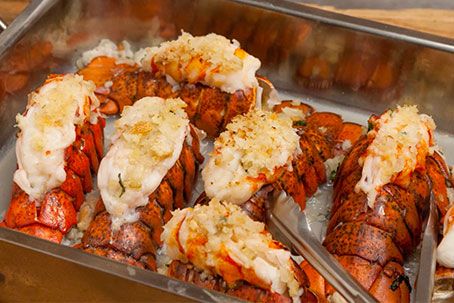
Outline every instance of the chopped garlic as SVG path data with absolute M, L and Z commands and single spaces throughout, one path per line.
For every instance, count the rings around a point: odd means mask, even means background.
M 224 91 L 232 93 L 238 90 L 245 90 L 251 88 L 255 88 L 259 85 L 255 75 L 260 66 L 260 61 L 256 58 L 250 55 L 240 48 L 239 44 L 236 40 L 231 41 L 224 37 L 213 33 L 205 36 L 195 37 L 188 33 L 183 32 L 177 40 L 162 43 L 159 47 L 153 47 L 144 49 L 137 52 L 135 57 L 136 62 L 145 70 L 158 71 L 163 74 L 172 77 L 175 82 L 181 82 L 186 81 L 190 83 L 195 83 L 199 82 L 210 86 L 219 88 Z
M 356 187 L 357 191 L 361 190 L 367 194 L 369 207 L 373 207 L 378 190 L 384 185 L 390 182 L 401 182 L 407 179 L 410 174 L 416 169 L 424 166 L 426 156 L 430 154 L 430 147 L 435 146 L 432 141 L 435 124 L 431 117 L 423 114 L 418 114 L 418 110 L 416 106 L 398 106 L 396 110 L 388 110 L 376 121 L 373 129 L 369 131 L 368 136 L 373 139 L 366 152 L 359 160 L 363 167 L 362 176 Z
M 256 109 L 244 115 L 235 117 L 231 123 L 227 125 L 226 130 L 216 139 L 212 155 L 202 173 L 206 193 L 208 197 L 240 204 L 246 201 L 265 184 L 274 181 L 276 170 L 289 165 L 296 154 L 300 152 L 299 143 L 299 137 L 292 125 L 292 120 L 285 116 Z
M 297 302 L 302 293 L 302 289 L 293 270 L 293 264 L 290 252 L 282 248 L 279 243 L 273 241 L 271 234 L 266 231 L 263 223 L 254 221 L 237 206 L 226 202 L 222 203 L 213 199 L 207 206 L 198 205 L 193 208 L 188 208 L 174 211 L 172 219 L 165 225 L 161 238 L 164 244 L 163 250 L 171 260 L 189 261 L 198 268 L 221 276 L 229 282 L 234 282 L 239 279 L 243 279 L 251 283 L 257 283 L 258 278 L 262 284 L 268 285 L 271 291 L 281 294 L 287 294 Z M 243 274 L 232 274 L 227 263 L 235 262 Z
M 26 112 L 22 115 L 18 114 L 16 118 L 20 131 L 16 144 L 16 153 L 18 164 L 18 168 L 14 174 L 14 182 L 33 199 L 39 201 L 48 191 L 61 185 L 66 180 L 64 150 L 75 141 L 76 137 L 75 125 L 82 125 L 86 120 L 96 124 L 99 115 L 96 111 L 99 105 L 99 101 L 94 93 L 95 85 L 90 81 L 83 80 L 82 76 L 69 74 L 50 79 L 41 87 L 37 91 L 30 94 Z
M 181 99 L 164 99 L 156 97 L 145 97 L 134 103 L 134 105 L 125 107 L 121 118 L 115 122 L 116 131 L 111 148 L 101 162 L 98 174 L 98 185 L 106 210 L 112 215 L 112 226 L 116 229 L 124 223 L 137 220 L 136 207 L 147 205 L 149 195 L 155 191 L 168 171 L 176 162 L 179 158 L 188 129 L 189 121 L 184 110 L 185 104 Z

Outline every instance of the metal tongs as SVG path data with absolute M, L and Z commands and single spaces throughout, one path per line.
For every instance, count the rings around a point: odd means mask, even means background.
M 434 285 L 434 277 L 436 266 L 436 251 L 438 240 L 438 212 L 432 193 L 430 200 L 429 214 L 423 236 L 421 247 L 420 260 L 427 260 L 424 262 L 420 262 L 415 288 L 415 293 L 414 302 L 432 302 L 432 297 Z
M 273 202 L 267 215 L 269 229 L 273 236 L 288 246 L 294 249 L 299 254 L 305 258 L 339 293 L 348 302 L 377 302 L 337 261 L 325 248 L 314 235 L 309 226 L 304 213 L 300 211 L 299 206 L 289 197 L 282 193 L 273 198 Z

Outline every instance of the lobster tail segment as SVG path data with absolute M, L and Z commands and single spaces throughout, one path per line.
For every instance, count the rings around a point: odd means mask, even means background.
M 324 245 L 353 276 L 381 302 L 409 302 L 411 286 L 403 268 L 403 262 L 415 249 L 421 239 L 422 226 L 431 194 L 439 196 L 435 201 L 441 213 L 446 212 L 445 195 L 449 178 L 448 171 L 437 149 L 434 139 L 435 124 L 429 116 L 418 113 L 416 106 L 403 106 L 386 112 L 380 116 L 374 116 L 369 121 L 370 129 L 366 136 L 359 139 L 346 156 L 338 171 L 334 185 L 333 206 Z M 330 297 L 335 291 L 310 269 L 306 271 L 318 282 L 318 292 Z M 309 269 L 309 265 L 303 263 L 303 268 Z
M 118 47 L 103 40 L 94 50 L 86 52 L 80 73 L 86 79 L 95 81 L 98 87 L 97 91 L 103 103 L 101 111 L 106 114 L 120 114 L 123 108 L 146 96 L 155 96 L 165 98 L 180 98 L 187 104 L 186 111 L 192 124 L 203 130 L 211 137 L 217 137 L 234 117 L 260 105 L 261 100 L 256 73 L 260 66 L 260 61 L 242 49 L 237 41 L 232 41 L 222 36 L 214 34 L 195 37 L 188 33 L 183 32 L 176 40 L 164 42 L 157 47 L 149 47 L 138 51 L 135 55 L 121 50 L 125 45 Z
M 18 161 L 18 168 L 14 174 L 13 192 L 10 206 L 5 216 L 5 227 L 13 228 L 35 236 L 59 243 L 65 234 L 77 223 L 76 214 L 84 200 L 84 194 L 92 190 L 92 173 L 96 173 L 102 156 L 104 119 L 98 113 L 99 101 L 94 93 L 95 87 L 93 83 L 83 80 L 81 76 L 68 74 L 49 77 L 43 85 L 30 95 L 25 113 L 17 116 L 19 132 L 16 144 L 16 154 Z
M 168 259 L 162 270 L 171 276 L 201 286 L 226 293 L 247 300 L 255 302 L 318 302 L 317 298 L 307 286 L 308 282 L 307 277 L 292 259 L 289 251 L 280 243 L 273 240 L 263 223 L 254 221 L 238 206 L 227 202 L 223 202 L 213 199 L 206 205 L 198 205 L 193 208 L 187 208 L 175 211 L 173 217 L 165 226 L 162 235 L 163 251 Z
M 112 146 L 100 164 L 98 176 L 98 184 L 101 196 L 95 217 L 84 234 L 80 248 L 88 252 L 108 257 L 118 261 L 153 270 L 157 270 L 156 257 L 157 251 L 161 244 L 160 239 L 164 224 L 171 218 L 173 210 L 185 207 L 190 200 L 200 157 L 198 137 L 191 127 L 184 109 L 186 105 L 181 99 L 164 99 L 156 97 L 148 97 L 138 101 L 132 106 L 125 107 L 121 117 L 115 124 L 116 130 Z

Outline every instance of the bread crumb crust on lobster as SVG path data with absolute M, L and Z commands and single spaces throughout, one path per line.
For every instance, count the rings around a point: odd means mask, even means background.
M 394 110 L 388 110 L 377 119 L 371 122 L 374 127 L 368 132 L 368 136 L 372 141 L 367 148 L 365 154 L 360 157 L 359 161 L 363 168 L 362 173 L 362 177 L 356 186 L 356 190 L 361 190 L 368 195 L 368 205 L 373 208 L 377 192 L 384 185 L 390 182 L 407 186 L 409 177 L 414 170 L 424 168 L 426 156 L 433 154 L 434 148 L 433 133 L 435 129 L 435 124 L 431 117 L 424 114 L 418 114 L 418 110 L 416 106 L 399 106 Z
M 91 61 L 77 72 L 86 79 L 94 81 L 97 86 L 97 93 L 101 101 L 101 112 L 109 115 L 121 112 L 123 108 L 146 96 L 155 96 L 165 98 L 175 98 L 179 97 L 187 104 L 186 111 L 192 124 L 206 132 L 209 137 L 216 137 L 235 116 L 247 112 L 258 105 L 261 100 L 261 91 L 255 74 L 260 66 L 260 61 L 240 48 L 237 42 L 215 34 L 197 37 L 183 32 L 178 39 L 163 43 L 159 46 L 142 49 L 135 53 L 134 58 L 137 64 L 131 64 L 129 50 L 124 46 L 117 47 L 111 43 L 104 41 L 97 47 L 83 55 L 81 62 Z
M 66 75 L 51 75 L 40 88 L 30 94 L 25 113 L 17 115 L 18 126 L 20 130 L 16 144 L 16 153 L 18 168 L 14 175 L 13 191 L 10 205 L 4 220 L 1 224 L 28 234 L 59 243 L 77 222 L 77 212 L 84 201 L 84 195 L 92 190 L 92 173 L 96 173 L 103 154 L 103 131 L 105 122 L 98 112 L 99 101 L 94 93 L 95 85 L 90 81 L 85 81 L 80 75 L 68 74 Z
M 191 201 L 192 191 L 197 175 L 198 165 L 203 159 L 199 151 L 199 141 L 197 133 L 190 124 L 184 109 L 186 104 L 179 99 L 164 99 L 156 97 L 146 97 L 125 108 L 120 119 L 115 122 L 116 132 L 113 137 L 113 143 L 100 166 L 98 180 L 101 197 L 94 210 L 94 217 L 84 234 L 79 247 L 87 252 L 107 257 L 128 264 L 152 270 L 157 270 L 156 253 L 161 244 L 160 236 L 164 225 L 171 217 L 171 210 L 185 207 Z
M 291 119 L 280 114 L 255 109 L 244 115 L 238 116 L 232 121 L 214 142 L 214 149 L 202 173 L 205 191 L 208 197 L 231 202 L 239 205 L 246 201 L 264 185 L 272 183 L 279 177 L 278 170 L 292 170 L 292 162 L 301 151 L 299 144 L 299 137 Z
M 328 251 L 380 302 L 410 302 L 411 285 L 403 267 L 405 258 L 411 255 L 420 242 L 423 224 L 430 203 L 429 199 L 433 199 L 441 215 L 446 214 L 448 199 L 447 188 L 452 186 L 445 162 L 435 143 L 433 135 L 435 124 L 429 116 L 419 114 L 415 106 L 403 106 L 386 112 L 378 117 L 372 116 L 369 122 L 372 129 L 355 143 L 339 168 L 334 183 L 333 205 L 324 244 Z M 331 297 L 336 292 L 320 275 L 313 271 L 306 262 L 301 265 L 309 277 L 311 288 L 321 297 Z
M 144 49 L 138 52 L 135 56 L 136 61 L 147 71 L 158 72 L 172 78 L 169 82 L 178 83 L 182 82 L 195 83 L 201 83 L 213 87 L 217 87 L 228 93 L 233 93 L 238 90 L 244 90 L 258 87 L 258 82 L 255 75 L 256 71 L 260 68 L 260 61 L 240 48 L 239 43 L 235 40 L 232 41 L 222 36 L 213 33 L 203 36 L 195 37 L 188 33 L 183 32 L 176 40 L 164 42 L 158 47 L 153 47 Z
M 14 182 L 33 199 L 40 200 L 46 192 L 53 188 L 60 186 L 66 178 L 64 152 L 65 148 L 72 144 L 76 138 L 76 126 L 80 126 L 87 121 L 94 125 L 97 121 L 98 113 L 96 112 L 99 102 L 94 93 L 95 88 L 92 82 L 84 81 L 82 77 L 77 75 L 65 75 L 51 78 L 35 92 L 30 93 L 26 113 L 18 114 L 16 118 L 20 131 L 16 143 L 16 154 L 18 161 L 18 168 L 14 174 Z
M 184 111 L 185 103 L 179 99 L 164 99 L 156 97 L 145 97 L 130 107 L 125 108 L 120 119 L 115 122 L 116 133 L 112 141 L 112 145 L 106 155 L 101 162 L 98 174 L 98 186 L 106 209 L 111 215 L 115 231 L 122 223 L 137 221 L 136 208 L 147 204 L 149 195 L 155 191 L 170 168 L 174 166 L 181 153 L 185 139 L 189 132 L 189 121 Z
M 241 281 L 245 281 L 260 288 L 291 297 L 297 302 L 304 291 L 301 279 L 298 275 L 298 269 L 289 252 L 278 242 L 273 240 L 270 233 L 266 231 L 263 223 L 254 221 L 237 206 L 227 202 L 222 202 L 214 199 L 207 205 L 197 205 L 193 208 L 188 208 L 174 211 L 172 219 L 164 226 L 164 231 L 161 236 L 163 243 L 163 252 L 170 262 L 179 261 L 192 264 L 200 270 L 206 271 L 208 275 L 220 275 L 227 284 L 233 286 Z

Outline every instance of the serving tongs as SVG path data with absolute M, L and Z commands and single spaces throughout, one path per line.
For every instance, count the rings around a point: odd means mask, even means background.
M 308 261 L 338 292 L 348 302 L 377 302 L 338 262 L 325 248 L 315 236 L 311 230 L 304 213 L 299 208 L 292 198 L 282 193 L 274 196 L 268 212 L 267 211 L 268 227 L 275 238 L 294 250 Z
M 421 246 L 420 260 L 424 260 L 424 262 L 420 262 L 415 287 L 415 291 L 414 302 L 431 302 L 433 293 L 436 264 L 436 251 L 438 240 L 438 211 L 434 199 L 433 194 L 431 194 L 429 212 L 429 214 L 422 239 Z

